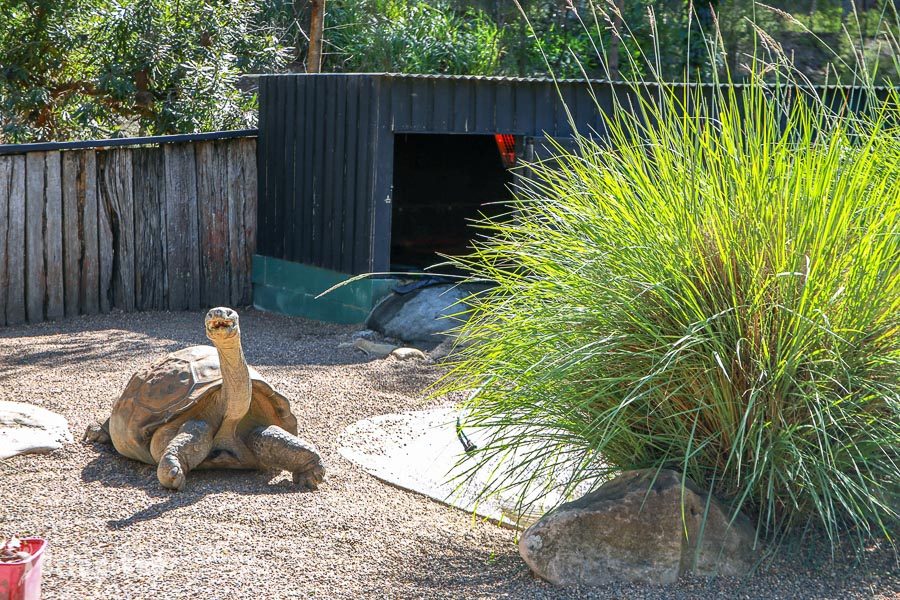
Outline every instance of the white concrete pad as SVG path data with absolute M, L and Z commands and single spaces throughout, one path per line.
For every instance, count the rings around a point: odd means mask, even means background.
M 24 453 L 41 453 L 54 451 L 73 441 L 66 419 L 62 416 L 42 408 L 25 403 L 17 402 L 0 401 L 0 460 Z
M 340 438 L 340 452 L 347 459 L 383 481 L 424 495 L 428 497 L 509 527 L 526 527 L 559 501 L 559 495 L 551 492 L 519 519 L 516 505 L 517 489 L 508 490 L 502 494 L 479 498 L 479 494 L 486 486 L 497 464 L 493 463 L 477 471 L 474 477 L 464 481 L 459 477 L 475 464 L 474 459 L 466 456 L 456 431 L 458 408 L 447 407 L 431 410 L 384 415 L 360 421 L 348 427 Z M 465 433 L 473 443 L 479 446 L 491 437 L 491 431 L 466 429 Z M 579 486 L 578 493 L 583 493 L 585 486 Z

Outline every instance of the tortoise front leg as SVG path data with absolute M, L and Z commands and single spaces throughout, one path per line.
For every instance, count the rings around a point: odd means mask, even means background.
M 272 425 L 264 428 L 260 427 L 252 431 L 247 438 L 248 446 L 255 455 L 262 469 L 286 470 L 292 473 L 294 483 L 311 490 L 315 490 L 324 478 L 324 468 L 320 457 L 315 447 L 277 426 Z
M 208 422 L 197 420 L 189 420 L 180 427 L 178 432 L 169 443 L 159 461 L 157 473 L 160 483 L 166 488 L 180 490 L 184 487 L 186 474 L 198 465 L 206 458 L 212 447 L 214 436 L 213 429 Z
M 91 423 L 88 427 L 82 439 L 83 442 L 92 442 L 106 444 L 111 442 L 109 431 L 109 418 L 103 423 Z

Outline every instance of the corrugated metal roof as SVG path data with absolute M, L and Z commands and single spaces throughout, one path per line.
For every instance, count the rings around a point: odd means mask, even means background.
M 662 82 L 643 82 L 637 84 L 622 80 L 598 79 L 594 78 L 556 79 L 549 77 L 486 76 L 478 75 L 418 74 L 382 72 L 378 73 L 321 73 L 315 74 L 299 73 L 265 74 L 258 77 L 322 77 L 363 76 L 396 79 L 424 80 L 477 81 L 507 83 L 531 83 L 584 84 L 599 85 L 604 84 L 631 87 L 636 85 L 644 87 L 657 87 Z M 703 82 L 663 82 L 662 85 L 681 87 L 691 86 L 693 87 L 714 88 L 726 85 Z M 865 89 L 867 86 L 861 86 L 830 84 L 821 85 L 798 86 L 805 89 L 809 88 L 822 90 L 837 89 Z M 900 86 L 892 86 L 878 85 L 871 88 L 880 91 L 900 89 Z M 737 82 L 729 85 L 738 88 L 749 87 L 751 84 Z M 793 84 L 784 84 L 766 84 L 773 87 L 781 86 L 794 88 Z

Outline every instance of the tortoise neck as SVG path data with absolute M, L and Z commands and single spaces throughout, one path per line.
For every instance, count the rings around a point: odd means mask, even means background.
M 249 369 L 244 356 L 239 335 L 224 343 L 215 345 L 218 352 L 222 377 L 222 383 L 221 394 L 225 410 L 223 426 L 235 426 L 246 414 L 250 407 L 251 393 L 251 387 Z

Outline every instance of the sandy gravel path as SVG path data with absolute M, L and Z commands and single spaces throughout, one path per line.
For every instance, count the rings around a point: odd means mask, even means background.
M 328 469 L 328 479 L 317 493 L 297 493 L 287 476 L 248 472 L 193 472 L 183 493 L 174 494 L 159 488 L 154 468 L 125 459 L 100 446 L 76 444 L 51 455 L 17 457 L 0 463 L 0 533 L 17 531 L 49 537 L 53 548 L 44 578 L 45 598 L 433 598 L 863 598 L 900 596 L 896 557 L 888 550 L 875 551 L 862 568 L 840 560 L 834 568 L 815 546 L 797 545 L 789 555 L 747 582 L 688 580 L 668 590 L 651 586 L 615 585 L 593 590 L 559 590 L 532 577 L 516 553 L 513 532 L 473 521 L 469 515 L 375 480 L 341 458 L 335 445 L 342 428 L 364 417 L 426 407 L 423 390 L 437 375 L 437 368 L 419 363 L 368 359 L 352 348 L 337 348 L 354 330 L 244 309 L 241 321 L 247 360 L 290 398 L 300 419 L 300 433 L 318 445 Z M 0 329 L 0 400 L 26 400 L 66 416 L 77 439 L 89 422 L 107 417 L 111 404 L 136 368 L 168 351 L 204 342 L 201 313 L 114 314 Z

